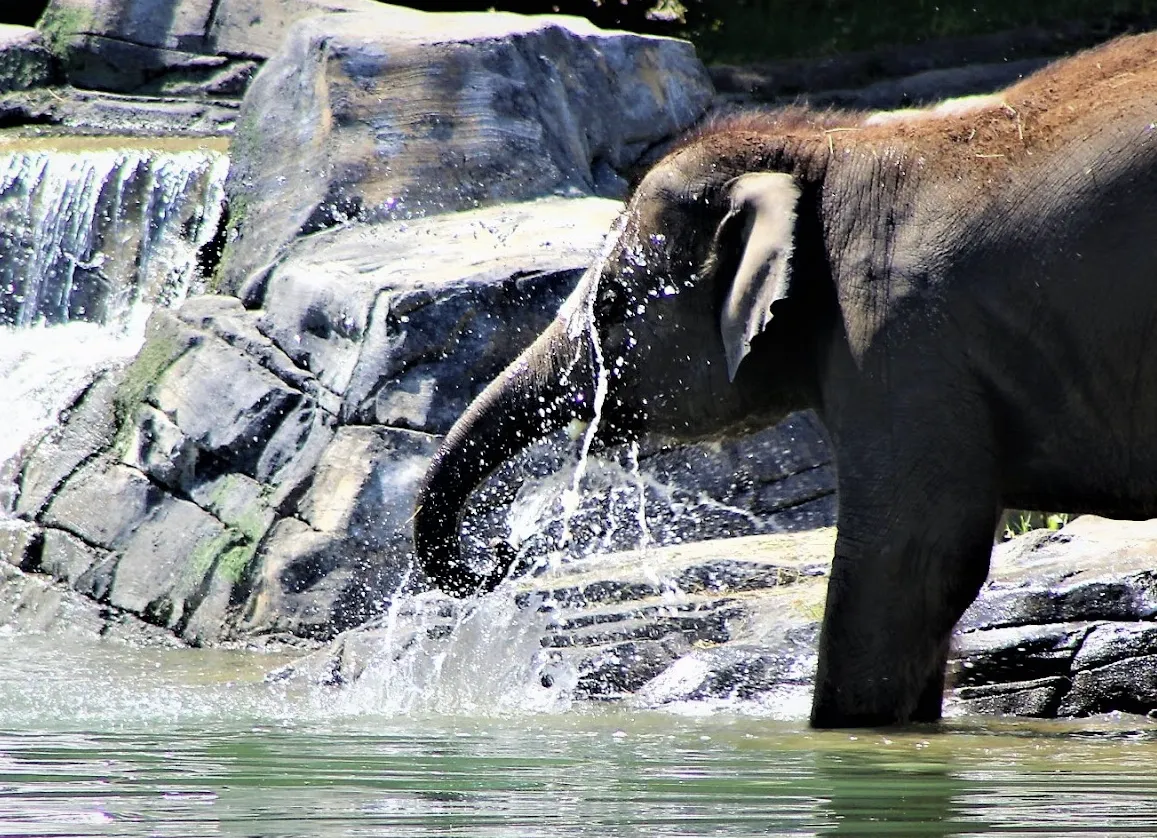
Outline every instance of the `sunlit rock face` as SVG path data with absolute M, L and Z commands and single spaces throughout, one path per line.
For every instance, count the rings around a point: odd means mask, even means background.
M 257 281 L 293 237 L 347 221 L 414 217 L 554 194 L 622 196 L 630 167 L 653 145 L 686 129 L 704 114 L 714 92 L 705 71 L 686 42 L 598 30 L 579 18 L 532 17 L 500 13 L 439 15 L 386 7 L 377 13 L 322 15 L 293 25 L 281 50 L 266 63 L 247 93 L 238 125 L 228 192 L 234 211 L 224 287 L 234 290 Z
M 289 24 L 308 15 L 353 10 L 382 10 L 382 4 L 366 0 L 147 0 L 51 0 L 37 27 L 64 58 L 64 70 L 69 81 L 79 87 L 124 93 L 214 96 L 242 95 L 258 64 L 276 51 Z

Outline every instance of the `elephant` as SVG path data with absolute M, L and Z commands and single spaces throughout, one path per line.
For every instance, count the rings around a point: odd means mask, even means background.
M 987 578 L 997 518 L 1005 507 L 1141 518 L 1157 516 L 1157 123 L 1157 33 L 1122 38 L 1049 65 L 999 93 L 926 109 L 875 115 L 796 108 L 723 116 L 682 139 L 637 182 L 602 254 L 583 276 L 551 325 L 470 405 L 441 443 L 418 493 L 414 535 L 417 558 L 434 584 L 457 596 L 488 590 L 505 577 L 509 555 L 488 573 L 466 565 L 457 546 L 461 512 L 468 494 L 498 465 L 529 443 L 576 420 L 591 421 L 594 444 L 608 444 L 650 433 L 678 440 L 703 439 L 767 427 L 794 410 L 813 409 L 828 431 L 837 471 L 837 533 L 822 622 L 811 723 L 822 728 L 931 722 L 940 718 L 951 631 Z

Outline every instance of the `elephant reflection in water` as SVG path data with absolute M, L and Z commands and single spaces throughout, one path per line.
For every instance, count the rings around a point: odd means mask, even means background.
M 646 432 L 688 441 L 766 427 L 795 409 L 814 408 L 829 432 L 838 469 L 838 532 L 821 635 L 811 721 L 818 726 L 878 725 L 939 719 L 949 636 L 987 576 L 995 523 L 1003 508 L 1066 510 L 1132 518 L 1157 516 L 1157 128 L 1157 34 L 1124 38 L 1046 68 L 997 95 L 950 107 L 877 116 L 791 110 L 723 118 L 687 138 L 640 180 L 603 258 L 589 269 L 553 324 L 474 401 L 447 435 L 426 476 L 414 522 L 418 558 L 432 582 L 458 596 L 490 589 L 507 574 L 507 560 L 486 571 L 461 559 L 458 528 L 465 499 L 487 474 L 522 447 L 576 419 L 592 421 L 597 444 L 633 439 Z

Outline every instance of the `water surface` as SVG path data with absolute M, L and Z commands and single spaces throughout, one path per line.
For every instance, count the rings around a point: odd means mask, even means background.
M 1081 723 L 1024 723 L 955 719 L 940 727 L 894 732 L 813 732 L 801 721 L 775 721 L 724 708 L 703 715 L 632 712 L 611 707 L 573 707 L 561 712 L 462 716 L 452 708 L 401 716 L 358 711 L 335 690 L 263 682 L 262 674 L 279 660 L 243 653 L 143 649 L 24 635 L 0 637 L 6 664 L 0 676 L 0 835 L 307 836 L 385 835 L 446 836 L 1034 835 L 1152 835 L 1157 821 L 1157 727 L 1145 719 L 1113 718 Z

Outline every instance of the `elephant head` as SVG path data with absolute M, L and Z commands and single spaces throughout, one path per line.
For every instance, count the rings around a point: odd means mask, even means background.
M 550 327 L 486 388 L 453 426 L 433 461 L 420 491 L 414 535 L 419 559 L 430 580 L 445 590 L 460 595 L 492 588 L 509 571 L 510 555 L 502 555 L 493 573 L 480 573 L 460 560 L 458 542 L 459 519 L 467 496 L 493 469 L 521 448 L 576 419 L 595 422 L 595 442 L 625 441 L 650 431 L 683 441 L 768 426 L 795 409 L 813 406 L 818 398 L 817 375 L 827 334 L 838 324 L 820 236 L 816 191 L 802 175 L 720 150 L 720 136 L 709 133 L 671 153 L 640 181 L 598 261 L 586 272 Z M 744 148 L 728 136 L 727 148 Z

